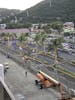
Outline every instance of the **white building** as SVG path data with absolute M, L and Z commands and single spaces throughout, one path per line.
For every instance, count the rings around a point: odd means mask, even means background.
M 72 32 L 70 33 L 74 32 L 74 23 L 72 22 L 65 22 L 63 25 L 63 30 L 66 34 L 66 32 Z
M 6 24 L 0 24 L 0 29 L 5 29 L 6 28 Z
M 47 26 L 47 23 L 39 23 L 35 24 L 32 24 L 32 26 L 33 28 L 38 29 L 39 25 L 41 29 L 42 28 L 44 28 L 42 27 Z

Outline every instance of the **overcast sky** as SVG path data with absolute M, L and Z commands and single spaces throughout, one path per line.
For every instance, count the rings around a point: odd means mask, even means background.
M 19 9 L 24 10 L 40 2 L 41 1 L 43 0 L 0 0 L 0 8 L 4 8 L 13 9 Z

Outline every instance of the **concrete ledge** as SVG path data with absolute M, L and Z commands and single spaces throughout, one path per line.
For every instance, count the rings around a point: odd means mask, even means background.
M 1 77 L 0 78 L 0 100 L 16 100 L 13 95 L 12 93 L 7 86 Z

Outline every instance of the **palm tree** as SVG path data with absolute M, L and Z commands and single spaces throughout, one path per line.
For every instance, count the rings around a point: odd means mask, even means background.
M 36 43 L 36 52 L 38 49 L 38 47 L 41 36 L 40 33 L 37 33 L 34 38 L 34 40 Z
M 64 41 L 62 37 L 55 39 L 52 41 L 54 50 L 55 57 L 54 60 L 54 65 L 53 65 L 56 75 L 57 80 L 59 80 L 58 75 L 57 67 L 58 61 L 58 48 L 61 47 L 61 43 Z
M 20 46 L 23 50 L 24 47 L 27 47 L 27 43 L 29 34 L 27 33 L 24 34 L 23 32 L 18 39 L 20 42 L 21 43 Z
M 19 38 L 18 38 L 21 44 L 21 46 L 27 45 L 26 44 L 26 43 L 28 39 L 29 34 L 27 33 L 23 34 L 25 33 L 22 33 Z
M 61 47 L 61 43 L 64 42 L 64 39 L 62 37 L 52 40 L 53 48 L 54 48 L 54 52 L 55 56 L 54 65 L 56 65 L 58 61 L 58 48 Z
M 47 37 L 47 34 L 44 32 L 42 32 L 41 35 L 41 40 L 40 41 L 44 48 L 44 53 L 45 51 L 45 45 L 46 41 L 45 41 Z
M 34 39 L 34 40 L 36 43 L 36 49 L 37 51 L 35 52 L 38 52 L 38 44 L 40 47 L 40 45 L 44 47 L 44 53 L 45 51 L 45 41 L 47 36 L 48 35 L 44 32 L 40 33 L 37 33 Z

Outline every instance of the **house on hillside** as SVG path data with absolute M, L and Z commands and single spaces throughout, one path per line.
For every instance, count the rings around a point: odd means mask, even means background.
M 6 24 L 0 24 L 0 29 L 5 29 L 6 28 Z
M 39 29 L 45 27 L 43 26 L 47 26 L 47 23 L 39 23 L 35 24 L 32 24 L 32 28 Z
M 64 33 L 70 32 L 70 33 L 74 32 L 74 23 L 72 22 L 65 22 L 63 25 L 63 29 Z
M 32 24 L 32 28 L 34 29 L 38 29 L 39 25 L 40 24 Z

